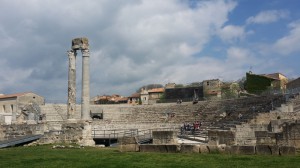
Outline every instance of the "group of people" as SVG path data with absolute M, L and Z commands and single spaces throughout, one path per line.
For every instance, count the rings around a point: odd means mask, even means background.
M 191 123 L 187 122 L 183 123 L 182 127 L 181 128 L 182 133 L 184 131 L 192 131 L 193 132 L 197 130 L 200 130 L 200 128 L 202 124 L 201 122 L 197 121 L 193 122 L 195 123 Z

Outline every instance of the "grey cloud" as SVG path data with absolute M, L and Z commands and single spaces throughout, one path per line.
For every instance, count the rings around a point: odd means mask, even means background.
M 60 100 L 66 100 L 67 74 L 67 68 L 68 60 L 66 51 L 70 49 L 72 38 L 84 36 L 89 37 L 91 50 L 91 85 L 92 95 L 111 93 L 121 93 L 125 95 L 129 95 L 142 85 L 150 83 L 164 83 L 167 79 L 183 82 L 210 77 L 200 73 L 206 63 L 191 55 L 201 52 L 204 45 L 208 43 L 217 29 L 221 28 L 227 20 L 228 13 L 233 10 L 236 5 L 235 1 L 200 1 L 190 9 L 185 1 L 138 1 L 134 0 L 122 1 L 112 0 L 92 1 L 78 1 L 74 0 L 62 1 L 55 0 L 49 1 L 39 1 L 29 0 L 25 2 L 17 1 L 4 1 L 1 5 L 4 10 L 0 10 L 0 36 L 6 40 L 0 42 L 0 52 L 5 53 L 1 58 L 5 59 L 6 71 L 10 71 L 12 78 L 7 82 L 1 85 L 1 91 L 25 91 L 29 90 L 37 92 L 44 96 L 49 100 L 55 99 Z M 80 52 L 77 61 L 77 87 L 80 88 L 81 69 Z M 22 82 L 22 85 L 12 85 L 9 84 Z M 1 72 L 0 77 L 4 76 L 5 72 Z M 219 73 L 221 69 L 212 73 Z M 196 73 L 189 73 L 191 70 Z

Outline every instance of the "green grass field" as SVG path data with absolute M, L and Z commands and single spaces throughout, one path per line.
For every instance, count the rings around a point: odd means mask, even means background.
M 271 168 L 280 167 L 300 167 L 300 156 L 256 156 L 258 155 L 248 156 L 229 155 L 221 154 L 193 154 L 171 153 L 146 153 L 134 152 L 122 153 L 117 150 L 117 148 L 95 148 L 73 149 L 51 149 L 52 146 L 46 145 L 47 146 L 27 147 L 20 147 L 0 149 L 0 168 L 18 167 L 22 168 L 27 167 L 47 168 L 78 167 L 89 167 L 93 168 L 104 167 L 112 167 L 121 168 L 126 167 L 135 168 L 152 168 L 150 167 L 157 168 L 174 168 L 178 167 L 191 168 L 220 167 L 220 168 L 251 167 L 273 167 Z

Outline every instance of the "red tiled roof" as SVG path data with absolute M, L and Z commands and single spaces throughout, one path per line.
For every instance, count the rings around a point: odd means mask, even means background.
M 135 93 L 130 96 L 128 97 L 131 98 L 139 98 L 140 96 L 140 94 L 139 93 Z
M 265 74 L 261 75 L 267 77 L 271 79 L 280 80 L 280 75 L 284 76 L 284 77 L 286 76 L 280 73 L 273 73 L 271 74 Z
M 123 97 L 116 100 L 117 101 L 127 101 L 129 99 L 127 97 Z
M 28 93 L 33 93 L 31 92 L 24 92 L 22 93 L 16 93 L 12 94 L 0 95 L 0 99 L 5 98 L 10 98 L 22 96 Z
M 164 92 L 164 88 L 156 88 L 148 90 L 148 93 L 159 93 Z

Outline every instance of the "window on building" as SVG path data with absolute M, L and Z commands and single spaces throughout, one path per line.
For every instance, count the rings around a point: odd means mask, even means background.
M 13 112 L 13 105 L 9 106 L 11 107 L 11 112 Z
M 209 86 L 209 81 L 207 81 L 207 86 Z
M 4 104 L 3 106 L 3 112 L 5 112 L 6 111 L 5 106 Z

